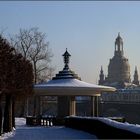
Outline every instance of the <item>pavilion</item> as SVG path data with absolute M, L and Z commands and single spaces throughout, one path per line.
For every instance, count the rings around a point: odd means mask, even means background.
M 106 86 L 101 86 L 93 84 L 87 83 L 81 80 L 81 78 L 73 71 L 69 68 L 69 59 L 71 55 L 68 52 L 66 48 L 66 52 L 63 54 L 64 60 L 65 65 L 62 71 L 59 71 L 59 73 L 49 81 L 48 82 L 34 85 L 35 96 L 39 99 L 39 97 L 44 96 L 57 96 L 58 98 L 58 111 L 57 113 L 59 118 L 66 117 L 64 116 L 76 115 L 76 108 L 75 97 L 78 96 L 90 96 L 92 100 L 92 108 L 91 115 L 94 116 L 98 116 L 98 96 L 102 95 L 101 94 L 101 92 L 112 92 L 116 90 L 115 88 Z M 38 110 L 37 112 L 40 112 L 40 106 L 37 106 Z M 40 100 L 36 100 L 39 102 L 37 104 L 39 105 Z

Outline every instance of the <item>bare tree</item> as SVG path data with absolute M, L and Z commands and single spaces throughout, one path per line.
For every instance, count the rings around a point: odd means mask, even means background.
M 15 35 L 16 36 L 10 38 L 12 46 L 14 46 L 18 52 L 22 54 L 24 57 L 32 62 L 34 73 L 34 83 L 36 83 L 52 78 L 49 76 L 52 76 L 54 71 L 54 68 L 51 67 L 50 64 L 52 56 L 53 56 L 51 51 L 49 47 L 49 43 L 46 40 L 46 34 L 39 31 L 40 30 L 36 27 L 32 27 L 34 28 L 26 29 L 20 29 L 19 33 Z
M 8 28 L 6 27 L 0 27 L 0 36 L 4 36 L 5 32 Z

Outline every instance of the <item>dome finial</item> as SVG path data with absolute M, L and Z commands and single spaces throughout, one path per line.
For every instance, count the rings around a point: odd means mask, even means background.
M 118 36 L 120 37 L 120 32 L 118 32 Z
M 137 71 L 137 66 L 135 66 L 135 71 Z
M 103 71 L 103 68 L 101 64 L 101 71 Z
M 62 55 L 64 60 L 65 68 L 69 69 L 67 68 L 69 68 L 68 63 L 69 65 L 69 57 L 71 56 L 68 52 L 66 47 L 66 50 L 64 54 Z

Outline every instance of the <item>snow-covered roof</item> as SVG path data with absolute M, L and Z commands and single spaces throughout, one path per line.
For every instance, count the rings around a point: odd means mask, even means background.
M 83 81 L 76 79 L 58 79 L 56 80 L 50 80 L 50 81 L 46 83 L 38 84 L 34 85 L 34 89 L 37 94 L 41 94 L 42 92 L 42 94 L 51 95 L 75 95 L 79 96 L 82 95 L 86 96 L 87 94 L 87 96 L 98 95 L 101 93 L 99 92 L 106 91 L 115 91 L 116 89 L 112 87 L 105 86 L 101 86 L 89 83 L 87 83 Z

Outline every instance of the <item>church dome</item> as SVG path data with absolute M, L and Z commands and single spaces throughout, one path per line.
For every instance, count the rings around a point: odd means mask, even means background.
M 137 68 L 135 68 L 135 69 L 132 82 L 131 83 L 130 67 L 128 59 L 124 56 L 123 44 L 123 40 L 119 32 L 118 35 L 116 39 L 115 40 L 115 47 L 114 56 L 110 59 L 108 67 L 108 74 L 109 75 L 105 76 L 102 69 L 102 67 L 100 72 L 98 84 L 101 85 L 112 86 L 118 89 L 130 87 L 130 86 L 133 87 L 138 86 L 140 85 L 139 80 L 139 78 Z
M 108 78 L 109 82 L 108 80 L 109 83 L 116 82 L 124 81 L 125 82 L 130 82 L 130 66 L 127 58 L 123 57 L 120 58 L 114 57 L 111 59 L 110 58 L 110 62 L 108 68 Z
M 129 84 L 130 80 L 130 66 L 127 58 L 125 56 L 124 58 L 123 47 L 123 40 L 120 35 L 119 33 L 118 36 L 115 41 L 115 51 L 114 55 L 112 59 L 110 59 L 110 62 L 108 66 L 108 78 L 107 78 L 109 83 L 116 82 L 128 82 Z

